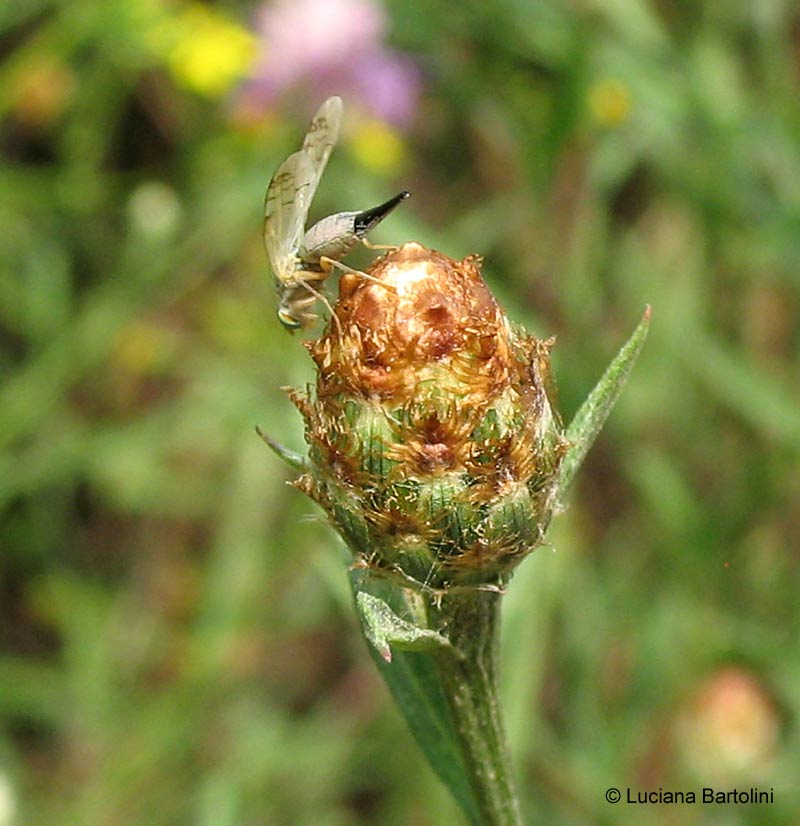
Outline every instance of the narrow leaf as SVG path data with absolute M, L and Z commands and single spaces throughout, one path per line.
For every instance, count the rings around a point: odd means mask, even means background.
M 627 380 L 629 374 L 641 350 L 649 328 L 651 311 L 648 305 L 640 322 L 632 335 L 608 367 L 596 386 L 578 411 L 567 429 L 565 436 L 570 446 L 562 462 L 558 487 L 558 499 L 562 500 L 576 473 L 603 426 L 612 408 L 616 402 Z
M 274 440 L 257 426 L 255 428 L 257 434 L 274 453 L 287 464 L 294 469 L 302 471 L 306 471 L 306 460 L 302 455 L 282 445 Z

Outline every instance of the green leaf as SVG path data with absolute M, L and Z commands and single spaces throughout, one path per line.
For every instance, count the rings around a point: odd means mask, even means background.
M 401 619 L 390 605 L 400 589 L 383 586 L 380 582 L 370 581 L 370 590 L 381 590 L 381 598 L 368 593 L 363 575 L 357 571 L 351 571 L 350 580 L 364 635 L 370 642 L 368 648 L 411 732 L 430 764 L 474 826 L 481 826 L 483 821 L 480 804 L 475 795 L 463 757 L 462 747 L 441 680 L 441 654 L 457 656 L 456 650 L 441 635 L 421 629 Z M 403 637 L 405 624 L 416 630 L 410 632 L 412 647 L 416 636 L 422 639 L 424 650 L 409 650 L 398 647 L 387 661 L 380 640 L 376 645 L 374 629 L 367 623 L 378 624 L 384 636 L 384 644 L 396 635 Z M 382 603 L 389 617 L 378 604 Z
M 565 436 L 570 445 L 561 465 L 557 490 L 559 500 L 562 500 L 585 457 L 603 426 L 619 396 L 627 380 L 629 374 L 641 350 L 648 332 L 651 315 L 650 307 L 648 305 L 639 324 L 629 339 L 606 370 L 600 380 L 576 414 L 566 431 Z
M 356 594 L 356 604 L 364 631 L 365 637 L 387 663 L 392 661 L 392 646 L 405 650 L 428 650 L 438 647 L 452 647 L 446 638 L 432 630 L 421 628 L 399 617 L 385 601 L 362 590 Z

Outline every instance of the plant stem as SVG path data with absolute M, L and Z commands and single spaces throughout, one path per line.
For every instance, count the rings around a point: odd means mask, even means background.
M 450 707 L 453 725 L 461 744 L 464 762 L 481 815 L 480 826 L 521 826 L 522 822 L 511 767 L 508 746 L 502 719 L 498 690 L 498 651 L 499 613 L 501 594 L 482 590 L 463 590 L 440 597 L 438 602 L 430 601 L 428 607 L 429 627 L 448 637 L 456 651 L 442 650 L 433 655 L 437 660 L 441 682 Z

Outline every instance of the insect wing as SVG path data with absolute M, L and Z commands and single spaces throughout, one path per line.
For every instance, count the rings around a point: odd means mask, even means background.
M 310 158 L 317 172 L 316 182 L 317 184 L 334 146 L 338 139 L 343 112 L 342 100 L 337 95 L 327 99 L 319 108 L 312 121 L 303 143 L 302 149 Z
M 312 121 L 303 143 L 300 153 L 306 157 L 307 161 L 298 167 L 298 188 L 303 187 L 305 203 L 304 210 L 297 210 L 293 216 L 294 222 L 289 231 L 295 241 L 294 252 L 300 246 L 311 202 L 317 189 L 319 182 L 339 135 L 343 111 L 341 98 L 334 96 L 325 101 L 318 110 Z
M 308 180 L 311 175 L 310 162 L 307 156 L 302 150 L 291 155 L 277 169 L 268 187 L 265 202 L 264 235 L 264 244 L 276 279 L 281 282 L 290 276 L 294 268 L 294 261 L 302 234 L 302 226 L 309 209 L 311 196 Z
M 294 269 L 294 260 L 300 246 L 309 209 L 323 172 L 338 137 L 343 111 L 341 98 L 334 96 L 324 102 L 313 119 L 300 150 L 287 158 L 279 167 L 269 184 L 265 201 L 264 242 L 276 279 L 280 282 L 289 279 Z

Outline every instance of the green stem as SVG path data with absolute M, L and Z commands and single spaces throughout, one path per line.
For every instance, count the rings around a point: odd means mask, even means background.
M 498 649 L 499 613 L 501 594 L 489 591 L 475 590 L 450 594 L 428 603 L 429 627 L 448 637 L 454 649 L 441 649 L 432 655 L 438 664 L 439 677 L 451 712 L 453 726 L 460 743 L 467 776 L 480 812 L 482 826 L 521 826 L 522 822 L 512 773 L 507 741 L 503 724 L 498 689 Z

